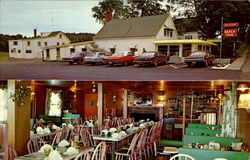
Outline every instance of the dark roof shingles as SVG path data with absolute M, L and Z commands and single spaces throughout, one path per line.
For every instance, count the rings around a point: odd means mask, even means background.
M 104 38 L 111 38 L 130 37 L 136 37 L 151 36 L 155 36 L 163 25 L 167 18 L 168 18 L 169 14 L 163 14 L 165 15 L 149 16 L 141 17 L 137 18 L 119 19 L 113 19 L 102 27 L 102 28 L 93 38 L 93 39 Z

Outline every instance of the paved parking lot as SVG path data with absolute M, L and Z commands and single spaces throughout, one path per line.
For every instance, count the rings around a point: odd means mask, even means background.
M 169 65 L 160 66 L 156 67 L 145 67 L 123 66 L 117 66 L 113 67 L 101 65 L 91 66 L 93 65 L 70 65 L 66 63 L 58 62 L 15 62 L 11 63 L 3 62 L 0 65 L 0 79 L 24 79 L 31 80 L 29 79 L 40 80 L 52 79 L 75 80 L 93 80 L 100 81 L 131 80 L 135 81 L 166 80 L 176 80 L 180 81 L 197 80 L 240 80 L 241 71 L 219 70 L 215 70 L 211 69 L 211 66 L 206 68 L 195 68 L 197 67 L 190 68 L 186 68 L 174 69 Z

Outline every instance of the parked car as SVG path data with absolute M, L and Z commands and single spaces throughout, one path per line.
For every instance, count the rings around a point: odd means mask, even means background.
M 111 56 L 111 53 L 105 52 L 91 52 L 93 53 L 88 53 L 84 58 L 84 62 L 87 64 L 93 64 L 91 65 L 98 64 L 105 64 L 105 61 L 102 59 L 108 56 Z
M 61 61 L 64 62 L 68 62 L 71 66 L 73 63 L 82 64 L 83 61 L 86 53 L 80 52 L 82 53 L 75 53 L 71 55 L 68 57 L 63 57 Z
M 125 51 L 123 52 L 119 52 L 115 53 L 111 56 L 109 56 L 102 59 L 107 63 L 105 64 L 108 64 L 112 66 L 116 64 L 125 65 L 133 64 L 134 57 L 134 53 L 133 52 Z
M 167 55 L 160 52 L 150 51 L 152 52 L 145 52 L 141 55 L 140 56 L 136 56 L 134 59 L 134 64 L 137 65 L 141 66 L 144 65 L 152 65 L 156 66 L 160 65 L 167 64 L 169 60 L 169 56 L 167 56 Z
M 213 62 L 215 58 L 215 56 L 205 51 L 194 51 L 196 52 L 192 52 L 188 57 L 185 57 L 184 62 L 189 66 L 194 65 L 198 64 L 197 65 L 201 64 L 205 66 L 207 66 L 213 64 Z

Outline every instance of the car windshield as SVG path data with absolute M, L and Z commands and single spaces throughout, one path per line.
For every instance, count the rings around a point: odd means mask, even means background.
M 94 53 L 89 53 L 85 56 L 88 57 L 92 57 L 96 54 Z
M 206 54 L 206 52 L 194 52 L 189 56 L 205 56 Z
M 118 56 L 116 57 L 127 56 L 128 54 L 128 52 L 118 52 L 116 53 L 115 53 L 111 56 Z
M 146 52 L 148 53 L 143 53 L 142 56 L 154 56 L 156 54 L 153 52 Z

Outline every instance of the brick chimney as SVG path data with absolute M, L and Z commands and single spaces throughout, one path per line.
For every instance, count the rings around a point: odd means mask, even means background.
M 112 18 L 112 12 L 111 11 L 107 13 L 105 19 L 106 17 L 106 23 L 110 21 Z
M 34 37 L 37 37 L 37 29 L 34 29 Z

